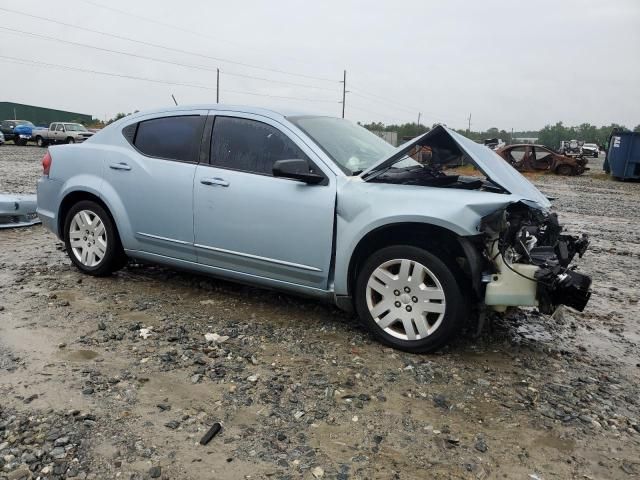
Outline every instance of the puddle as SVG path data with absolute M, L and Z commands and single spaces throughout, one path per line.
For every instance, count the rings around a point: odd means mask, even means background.
M 72 350 L 70 351 L 63 352 L 58 355 L 66 360 L 79 362 L 92 360 L 99 356 L 99 353 L 89 350 Z

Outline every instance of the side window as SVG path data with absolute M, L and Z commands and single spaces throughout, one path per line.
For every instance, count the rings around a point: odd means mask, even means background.
M 64 131 L 64 128 L 63 124 L 58 124 L 57 127 L 57 131 L 61 131 L 60 132 Z
M 278 160 L 291 159 L 309 159 L 294 142 L 277 129 L 267 124 L 257 121 L 231 117 L 216 117 L 213 128 L 211 150 L 211 164 L 219 167 L 267 175 L 272 175 L 273 163 Z
M 143 154 L 154 157 L 186 162 L 196 162 L 200 147 L 204 123 L 206 117 L 197 115 L 181 116 L 165 117 L 142 121 L 138 125 L 133 144 Z
M 551 160 L 551 153 L 545 150 L 536 147 L 534 150 L 535 156 L 535 160 L 540 161 L 542 160 L 549 161 Z
M 516 147 L 512 149 L 511 149 L 509 153 L 513 160 L 517 162 L 521 162 L 523 159 L 525 155 L 526 149 L 526 147 Z

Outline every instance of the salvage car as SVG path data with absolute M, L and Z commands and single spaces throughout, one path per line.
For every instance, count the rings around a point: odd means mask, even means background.
M 5 139 L 4 135 L 0 130 L 0 145 L 3 145 L 5 143 Z
M 50 144 L 63 143 L 71 144 L 76 143 L 81 143 L 95 134 L 89 131 L 82 124 L 63 122 L 55 122 L 50 124 L 49 128 L 40 130 L 34 133 L 34 139 L 37 145 L 44 148 Z
M 575 256 L 582 256 L 588 245 L 587 237 L 564 233 L 547 197 L 492 151 L 441 125 L 397 148 L 364 129 L 343 119 L 322 116 L 286 114 L 256 108 L 215 105 L 196 107 L 178 107 L 131 115 L 110 125 L 79 146 L 52 146 L 43 158 L 43 174 L 38 182 L 38 213 L 44 225 L 64 242 L 69 259 L 81 272 L 100 277 L 118 270 L 131 258 L 262 287 L 278 289 L 330 301 L 347 310 L 354 310 L 379 341 L 410 352 L 429 352 L 441 347 L 459 332 L 465 320 L 490 311 L 503 312 L 513 306 L 536 306 L 543 313 L 552 313 L 561 303 L 582 311 L 589 300 L 591 279 L 571 266 Z M 484 176 L 465 177 L 443 167 L 458 163 L 462 156 Z M 407 154 L 425 147 L 432 152 L 422 165 Z
M 523 172 L 527 172 L 544 171 L 551 172 L 561 175 L 580 175 L 590 168 L 587 167 L 588 160 L 583 156 L 569 156 L 560 154 L 547 147 L 542 145 L 526 144 L 514 144 L 499 149 L 495 152 L 504 159 L 517 170 Z

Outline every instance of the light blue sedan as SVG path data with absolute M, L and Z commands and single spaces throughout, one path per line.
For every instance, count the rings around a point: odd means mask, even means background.
M 128 257 L 264 287 L 274 288 L 327 300 L 345 309 L 354 309 L 376 338 L 389 345 L 412 352 L 427 352 L 441 347 L 457 333 L 465 320 L 484 315 L 487 310 L 503 311 L 512 306 L 536 306 L 547 314 L 563 303 L 581 311 L 589 300 L 591 279 L 568 267 L 575 254 L 582 256 L 588 244 L 587 238 L 563 234 L 547 198 L 495 153 L 441 125 L 396 149 L 370 132 L 343 119 L 308 115 L 289 115 L 256 108 L 210 105 L 170 108 L 131 115 L 108 126 L 82 144 L 50 147 L 43 160 L 44 173 L 38 183 L 38 214 L 44 225 L 64 241 L 69 258 L 83 273 L 104 276 L 124 266 Z M 459 173 L 461 164 L 476 173 L 468 177 Z

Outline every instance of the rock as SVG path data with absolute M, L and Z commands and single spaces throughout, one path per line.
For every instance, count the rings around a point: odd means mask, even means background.
M 55 440 L 54 445 L 55 447 L 64 446 L 68 444 L 69 442 L 69 438 L 68 436 L 64 436 Z
M 102 320 L 100 320 L 98 324 L 98 330 L 99 330 L 103 331 L 106 330 L 106 325 L 104 321 Z
M 314 477 L 315 478 L 322 478 L 324 475 L 324 471 L 321 467 L 317 466 L 312 470 L 312 474 Z
M 436 406 L 443 409 L 448 410 L 450 409 L 450 404 L 445 396 L 440 394 L 438 394 L 433 397 L 433 401 Z
M 305 415 L 305 412 L 303 411 L 299 411 L 295 413 L 294 416 L 295 419 L 298 420 L 301 418 Z
M 211 342 L 220 344 L 226 341 L 231 337 L 227 336 L 223 336 L 219 335 L 216 333 L 206 333 L 204 336 L 206 341 L 211 343 Z
M 7 476 L 7 480 L 28 480 L 32 478 L 31 471 L 27 465 L 20 465 L 18 468 L 10 472 Z
M 94 393 L 94 391 L 93 387 L 88 386 L 84 388 L 83 387 L 82 393 L 86 395 L 90 395 Z
M 200 382 L 203 377 L 203 375 L 201 374 L 196 374 L 191 377 L 191 382 L 194 384 L 196 384 Z
M 151 327 L 147 328 L 140 328 L 139 331 L 139 336 L 144 339 L 146 339 L 153 334 L 152 329 Z
M 248 377 L 247 376 L 247 381 L 251 382 L 252 383 L 256 383 L 258 381 L 259 375 L 257 374 L 255 374 Z
M 159 478 L 161 475 L 161 467 L 159 466 L 155 466 L 150 469 L 149 468 L 148 475 L 152 478 Z
M 165 424 L 166 427 L 171 429 L 173 430 L 177 429 L 180 425 L 180 422 L 176 420 L 172 420 L 166 423 Z
M 478 438 L 475 443 L 474 448 L 478 451 L 484 453 L 488 450 L 488 446 L 483 438 Z
M 66 457 L 66 450 L 62 447 L 57 447 L 50 451 L 50 456 L 56 459 L 62 459 Z

